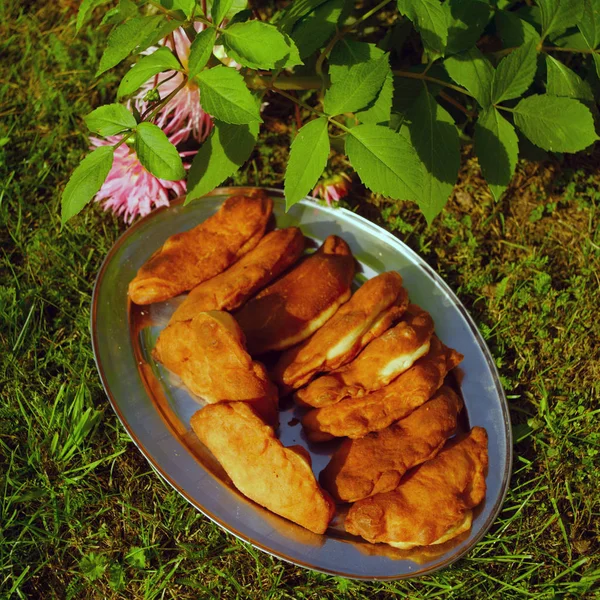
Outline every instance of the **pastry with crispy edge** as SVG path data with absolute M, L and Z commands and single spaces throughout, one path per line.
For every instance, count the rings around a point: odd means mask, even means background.
M 212 310 L 225 310 L 230 311 L 238 308 L 249 298 L 298 260 L 304 250 L 306 240 L 298 227 L 291 227 L 274 231 L 265 235 L 256 247 L 223 272 L 195 287 L 172 315 L 170 322 L 191 320 L 197 313 Z
M 278 421 L 277 405 L 278 399 L 276 387 L 269 379 L 263 364 L 252 360 L 246 350 L 243 333 L 232 316 L 222 311 L 210 311 L 197 314 L 192 320 L 173 323 L 167 326 L 161 333 L 153 351 L 153 357 L 181 378 L 190 391 L 209 403 L 235 400 L 240 401 L 252 402 L 268 422 L 276 425 Z
M 219 274 L 257 245 L 263 235 L 272 211 L 273 202 L 263 190 L 258 190 L 251 196 L 247 195 L 233 196 L 226 200 L 216 214 L 190 230 L 169 237 L 165 242 L 138 271 L 134 279 L 129 283 L 128 295 L 134 303 L 143 305 L 167 300 L 183 292 L 190 290 L 199 284 Z
M 302 419 L 304 430 L 309 440 L 317 442 L 330 440 L 334 437 L 360 438 L 373 431 L 378 431 L 407 416 L 414 410 L 426 402 L 441 386 L 447 373 L 460 363 L 463 355 L 443 345 L 436 336 L 432 336 L 430 352 L 420 359 L 408 370 L 402 374 L 386 387 L 359 398 L 347 398 L 334 405 L 308 411 Z
M 431 337 L 435 328 L 430 314 L 414 304 L 410 304 L 398 324 L 373 341 L 351 362 L 337 370 L 313 380 L 307 387 L 298 391 L 295 396 L 298 404 L 316 407 L 323 407 L 334 404 L 347 397 L 359 397 L 383 387 L 411 367 L 413 363 L 429 351 Z
M 192 415 L 191 427 L 202 442 L 206 445 L 223 467 L 237 489 L 247 497 L 277 514 L 319 534 L 324 534 L 335 511 L 334 502 L 326 492 L 320 488 L 311 469 L 310 457 L 304 448 L 296 446 L 284 447 L 275 435 L 274 430 L 263 422 L 249 405 L 239 402 L 227 402 L 208 406 Z
M 462 400 L 449 386 L 443 386 L 432 398 L 405 418 L 378 432 L 373 432 L 360 439 L 346 439 L 336 451 L 327 465 L 320 475 L 320 483 L 338 502 L 354 502 L 373 495 L 394 490 L 409 469 L 435 457 L 444 445 L 447 439 L 455 433 L 458 415 L 463 405 Z
M 344 240 L 336 236 L 329 236 L 317 251 L 304 259 L 284 275 L 246 303 L 234 316 L 245 333 L 250 354 L 259 355 L 271 350 L 283 350 L 303 341 L 327 322 L 350 296 L 350 286 L 355 272 L 355 263 L 349 247 Z
M 397 272 L 391 271 L 379 275 L 365 282 L 325 325 L 303 343 L 284 352 L 280 358 L 272 374 L 282 394 L 298 388 L 309 382 L 317 373 L 330 372 L 352 360 L 372 340 L 378 337 L 402 316 L 408 304 L 408 295 L 402 285 L 402 277 Z
M 475 426 L 467 435 L 451 442 L 433 459 L 424 463 L 406 476 L 395 490 L 358 501 L 351 506 L 345 521 L 345 528 L 348 533 L 360 536 L 372 543 L 385 543 L 401 549 L 440 544 L 470 529 L 474 507 L 481 503 L 485 497 L 486 487 L 485 479 L 488 463 L 486 430 Z

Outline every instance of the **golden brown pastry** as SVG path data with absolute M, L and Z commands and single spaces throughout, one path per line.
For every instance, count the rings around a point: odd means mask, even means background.
M 373 495 L 394 490 L 399 484 L 407 470 L 435 457 L 450 436 L 455 433 L 458 415 L 463 405 L 458 395 L 449 386 L 443 386 L 432 398 L 405 418 L 378 432 L 373 432 L 362 438 L 354 440 L 346 439 L 334 454 L 326 467 L 320 474 L 321 485 L 337 500 L 343 502 L 354 502 Z
M 189 390 L 209 403 L 233 400 L 255 402 L 262 415 L 267 410 L 266 419 L 272 423 L 274 418 L 271 407 L 276 404 L 277 396 L 275 386 L 269 380 L 264 366 L 260 363 L 254 362 L 245 349 L 243 333 L 232 316 L 222 311 L 201 312 L 189 321 L 177 322 L 169 325 L 161 332 L 153 352 L 155 358 L 180 377 Z
M 399 375 L 411 367 L 414 362 L 428 352 L 434 327 L 433 321 L 428 313 L 412 303 L 408 308 L 401 321 L 393 328 L 374 340 L 351 362 L 336 371 L 313 380 L 308 386 L 296 393 L 296 399 L 300 404 L 316 407 L 323 407 L 334 404 L 347 397 L 358 397 L 385 386 Z
M 273 372 L 273 376 L 282 393 L 301 387 L 309 381 L 319 372 L 330 372 L 352 360 L 370 341 L 379 336 L 401 317 L 408 304 L 408 296 L 402 285 L 402 277 L 394 271 L 384 273 L 365 282 L 325 325 L 303 343 L 286 351 L 280 358 Z
M 472 521 L 472 509 L 484 500 L 486 489 L 485 477 L 488 463 L 487 448 L 487 434 L 484 428 L 474 427 L 469 434 L 461 439 L 452 441 L 433 459 L 419 466 L 406 477 L 394 491 L 376 495 L 359 501 L 351 506 L 345 522 L 346 532 L 360 536 L 373 543 L 383 542 L 402 549 L 443 543 L 469 529 Z
M 304 415 L 302 422 L 307 438 L 312 441 L 326 441 L 334 437 L 360 438 L 372 431 L 378 431 L 387 427 L 397 420 L 405 417 L 428 400 L 442 384 L 447 373 L 461 362 L 463 357 L 460 353 L 448 348 L 441 343 L 437 337 L 432 336 L 430 352 L 418 361 L 408 370 L 397 378 L 388 386 L 359 398 L 347 398 L 334 405 L 309 411 Z
M 256 247 L 223 272 L 195 287 L 173 314 L 170 322 L 190 320 L 199 312 L 214 310 L 233 310 L 239 307 L 251 296 L 274 279 L 299 258 L 305 248 L 305 238 L 296 226 L 267 233 Z
M 129 284 L 129 296 L 134 303 L 143 305 L 166 300 L 188 290 L 220 273 L 257 245 L 263 235 L 272 210 L 272 201 L 261 189 L 252 196 L 234 196 L 227 199 L 217 213 L 192 229 L 172 236 L 162 245 L 138 271 L 137 275 Z
M 312 472 L 308 453 L 301 447 L 284 447 L 275 435 L 273 428 L 264 424 L 249 405 L 238 402 L 228 402 L 208 406 L 194 414 L 191 420 L 192 429 L 215 456 L 240 492 L 262 506 L 316 533 L 324 534 L 334 513 L 334 503 L 327 493 L 321 489 Z
M 336 236 L 329 236 L 318 251 L 303 260 L 285 275 L 262 291 L 237 312 L 235 316 L 246 336 L 249 353 L 253 355 L 259 355 L 271 350 L 283 350 L 303 341 L 332 317 L 340 305 L 347 301 L 350 296 L 350 286 L 354 275 L 355 265 L 350 249 L 344 240 Z

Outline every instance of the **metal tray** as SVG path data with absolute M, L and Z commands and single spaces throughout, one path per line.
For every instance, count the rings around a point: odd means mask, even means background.
M 122 423 L 136 445 L 161 476 L 199 510 L 223 528 L 260 549 L 289 562 L 326 573 L 360 579 L 390 579 L 411 577 L 443 568 L 461 557 L 484 536 L 499 512 L 507 490 L 512 464 L 512 439 L 507 402 L 488 348 L 468 313 L 448 286 L 420 257 L 390 233 L 346 209 L 332 209 L 307 198 L 287 212 L 281 191 L 266 189 L 273 199 L 277 227 L 299 226 L 305 235 L 319 243 L 332 233 L 346 239 L 360 265 L 354 285 L 387 270 L 399 271 L 412 300 L 431 313 L 440 339 L 466 356 L 455 376 L 465 402 L 468 425 L 485 427 L 489 437 L 489 465 L 486 500 L 476 510 L 471 531 L 459 538 L 439 546 L 400 551 L 383 544 L 372 545 L 345 533 L 342 524 L 343 514 L 338 515 L 325 535 L 316 535 L 272 513 L 241 496 L 216 461 L 190 430 L 189 417 L 202 406 L 188 393 L 177 378 L 152 360 L 150 353 L 158 335 L 181 298 L 141 308 L 128 302 L 127 287 L 141 265 L 169 236 L 195 226 L 214 213 L 226 197 L 251 188 L 219 188 L 210 195 L 183 208 L 183 198 L 142 218 L 117 241 L 102 264 L 94 289 L 91 314 L 92 341 L 97 367 L 109 400 Z M 310 444 L 304 439 L 295 408 L 290 404 L 282 404 L 280 438 L 285 445 L 300 444 L 310 451 L 316 476 L 327 463 L 337 443 Z

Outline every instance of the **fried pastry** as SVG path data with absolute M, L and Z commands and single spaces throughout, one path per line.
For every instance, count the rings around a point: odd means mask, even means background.
M 378 432 L 373 432 L 362 438 L 354 440 L 346 439 L 334 454 L 326 467 L 320 474 L 321 485 L 337 500 L 343 502 L 354 502 L 377 494 L 395 490 L 407 470 L 435 457 L 447 440 L 456 430 L 458 414 L 462 407 L 462 400 L 449 386 L 443 386 L 432 398 L 405 418 Z
M 332 317 L 340 305 L 347 301 L 350 296 L 350 286 L 354 275 L 355 265 L 350 249 L 344 240 L 336 236 L 329 236 L 316 252 L 303 260 L 290 271 L 246 303 L 235 315 L 237 320 L 245 334 L 250 355 L 259 355 L 271 350 L 283 350 L 303 341 Z
M 191 320 L 197 313 L 212 310 L 225 310 L 230 311 L 240 307 L 244 302 L 298 260 L 305 247 L 305 238 L 296 226 L 267 233 L 256 247 L 223 272 L 195 287 L 173 314 L 170 322 Z
M 272 210 L 272 200 L 260 189 L 252 196 L 234 196 L 227 199 L 217 213 L 192 229 L 172 236 L 162 245 L 138 271 L 136 277 L 129 283 L 128 295 L 134 303 L 143 305 L 166 300 L 190 289 L 220 273 L 257 245 L 263 235 Z
M 310 457 L 303 447 L 284 447 L 275 435 L 273 428 L 264 424 L 249 405 L 239 402 L 227 402 L 208 406 L 194 414 L 191 420 L 192 429 L 219 461 L 237 489 L 247 497 L 275 513 L 319 534 L 325 533 L 334 512 L 334 501 L 320 488 L 311 469 Z
M 310 441 L 326 441 L 334 437 L 360 438 L 373 431 L 378 431 L 407 416 L 414 410 L 426 402 L 441 386 L 447 373 L 461 362 L 463 355 L 443 345 L 436 336 L 432 336 L 430 352 L 386 387 L 359 398 L 347 398 L 336 404 L 307 412 L 302 419 L 304 430 Z
M 276 422 L 276 417 L 273 413 L 277 400 L 276 387 L 270 382 L 263 364 L 253 361 L 245 349 L 243 333 L 232 316 L 222 311 L 201 312 L 191 320 L 170 324 L 161 332 L 153 352 L 154 358 L 180 377 L 189 390 L 210 404 L 230 400 L 254 402 L 257 408 L 270 423 Z
M 282 393 L 301 387 L 309 381 L 319 372 L 329 372 L 336 369 L 350 361 L 372 340 L 379 336 L 401 317 L 408 304 L 408 296 L 402 285 L 402 277 L 394 271 L 384 273 L 364 283 L 327 323 L 306 341 L 282 354 L 272 374 Z
M 434 327 L 433 321 L 428 313 L 412 303 L 407 309 L 401 322 L 381 336 L 373 340 L 354 360 L 336 371 L 313 380 L 307 387 L 298 391 L 295 396 L 299 404 L 317 407 L 323 407 L 334 404 L 347 397 L 359 397 L 385 386 L 402 373 L 411 367 L 414 362 L 428 352 Z
M 345 528 L 348 533 L 360 536 L 373 543 L 383 542 L 402 549 L 408 549 L 413 547 L 440 544 L 471 528 L 473 508 L 484 500 L 486 489 L 485 477 L 488 463 L 487 450 L 487 434 L 484 428 L 475 427 L 464 438 L 450 442 L 434 459 L 424 463 L 408 474 L 394 491 L 376 495 L 359 501 L 351 506 L 345 521 Z

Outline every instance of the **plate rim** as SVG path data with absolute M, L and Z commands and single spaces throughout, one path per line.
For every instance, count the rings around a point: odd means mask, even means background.
M 489 349 L 474 320 L 458 297 L 441 276 L 417 253 L 400 239 L 387 230 L 366 218 L 342 207 L 323 206 L 322 202 L 311 196 L 307 196 L 298 203 L 311 207 L 317 207 L 328 212 L 339 212 L 358 220 L 379 236 L 395 244 L 400 244 L 405 252 L 415 264 L 426 271 L 451 299 L 468 325 L 488 365 L 499 397 L 506 439 L 506 462 L 501 476 L 503 484 L 500 494 L 487 519 L 468 545 L 442 563 L 411 573 L 384 576 L 350 575 L 315 566 L 272 550 L 261 543 L 240 532 L 202 506 L 177 484 L 149 454 L 122 413 L 110 389 L 105 371 L 100 361 L 96 322 L 99 292 L 104 275 L 114 256 L 133 233 L 157 215 L 184 204 L 185 196 L 179 196 L 166 205 L 153 210 L 125 230 L 113 244 L 99 268 L 93 288 L 90 315 L 90 331 L 94 359 L 104 391 L 118 419 L 137 448 L 160 477 L 185 498 L 193 507 L 230 534 L 270 555 L 294 565 L 326 574 L 364 581 L 388 581 L 415 578 L 431 574 L 449 566 L 468 554 L 488 532 L 496 520 L 503 506 L 510 484 L 513 466 L 513 440 L 509 406 L 499 373 Z M 259 186 L 225 186 L 217 188 L 193 202 L 200 202 L 218 196 L 228 196 L 264 189 L 271 197 L 284 198 L 283 189 Z

